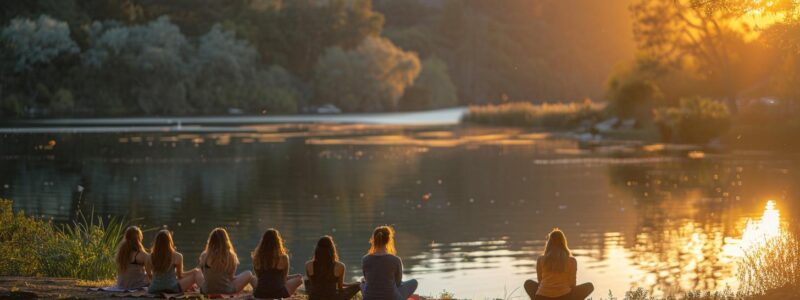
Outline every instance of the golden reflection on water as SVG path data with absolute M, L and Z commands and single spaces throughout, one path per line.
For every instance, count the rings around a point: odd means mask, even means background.
M 769 241 L 782 236 L 785 232 L 780 216 L 780 212 L 774 200 L 768 200 L 760 217 L 756 218 L 742 218 L 733 224 L 737 227 L 732 236 L 726 233 L 725 223 L 687 221 L 681 224 L 675 224 L 659 231 L 644 231 L 637 234 L 635 244 L 630 250 L 630 259 L 634 267 L 641 269 L 644 273 L 631 284 L 632 288 L 644 287 L 654 294 L 671 294 L 696 290 L 719 290 L 727 288 L 736 289 L 739 285 L 736 278 L 738 261 L 749 251 L 757 251 Z
M 774 200 L 768 200 L 761 217 L 757 219 L 747 219 L 740 239 L 736 239 L 730 238 L 726 240 L 725 253 L 731 257 L 740 258 L 744 256 L 746 251 L 757 251 L 759 247 L 763 247 L 769 241 L 779 237 L 786 233 L 782 224 L 780 217 L 780 212 Z

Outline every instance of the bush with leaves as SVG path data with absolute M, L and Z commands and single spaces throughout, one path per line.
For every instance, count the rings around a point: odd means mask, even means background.
M 662 139 L 666 142 L 675 142 L 699 144 L 704 144 L 715 138 L 719 137 L 725 133 L 730 127 L 730 123 L 731 117 L 728 108 L 724 103 L 706 98 L 696 97 L 687 98 L 681 99 L 679 107 L 666 107 L 655 110 L 655 121 L 662 129 Z
M 365 112 L 378 111 L 392 111 L 398 109 L 398 101 L 407 87 L 411 85 L 419 74 L 421 68 L 419 59 L 415 53 L 406 52 L 396 46 L 388 39 L 376 37 L 367 37 L 356 49 L 346 50 L 338 47 L 328 48 L 315 67 L 314 86 L 315 93 L 314 102 L 319 105 L 331 103 L 346 111 Z
M 610 108 L 616 116 L 622 119 L 634 118 L 638 121 L 650 120 L 652 116 L 652 109 L 664 96 L 657 81 L 658 77 L 665 75 L 665 70 L 658 63 L 647 57 L 640 57 L 631 65 L 621 65 L 610 75 L 606 87 L 606 98 L 611 104 Z
M 426 58 L 422 63 L 422 68 L 418 78 L 415 80 L 413 85 L 407 88 L 399 104 L 402 110 L 421 110 L 457 106 L 457 91 L 449 75 L 447 66 L 445 62 L 435 57 Z
M 56 225 L 51 222 L 30 217 L 21 212 L 13 213 L 12 201 L 0 199 L 0 258 L 0 276 L 32 276 L 67 277 L 91 280 L 112 279 L 116 272 L 114 256 L 124 228 L 124 222 L 113 219 L 106 223 L 93 216 L 86 217 L 80 214 L 80 220 L 68 225 Z
M 42 15 L 35 20 L 24 18 L 16 18 L 12 20 L 9 25 L 2 29 L 0 36 L 4 42 L 6 47 L 10 48 L 16 60 L 15 69 L 17 72 L 28 71 L 38 64 L 46 64 L 61 55 L 68 54 L 75 54 L 79 52 L 78 45 L 71 39 L 69 27 L 67 23 L 52 18 L 46 15 Z

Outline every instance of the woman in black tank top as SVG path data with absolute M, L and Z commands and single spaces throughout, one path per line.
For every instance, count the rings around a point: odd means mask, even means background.
M 256 277 L 252 284 L 254 288 L 254 297 L 271 299 L 280 298 L 287 298 L 294 294 L 297 289 L 302 283 L 302 277 L 300 274 L 288 275 L 289 267 L 289 259 L 281 237 L 278 231 L 274 229 L 269 229 L 263 235 L 261 240 L 252 255 L 253 261 L 253 265 Z
M 309 294 L 309 300 L 326 300 L 330 299 L 343 300 L 349 300 L 360 291 L 360 283 L 344 283 L 343 279 L 345 275 L 345 265 L 339 261 L 335 245 L 331 236 L 323 236 L 319 240 L 316 246 L 313 259 L 306 263 L 306 271 L 308 278 L 306 284 L 306 288 Z

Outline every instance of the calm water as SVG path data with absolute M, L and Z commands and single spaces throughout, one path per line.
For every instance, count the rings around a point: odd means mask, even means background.
M 643 287 L 656 292 L 701 289 L 720 289 L 736 285 L 734 262 L 746 237 L 790 221 L 800 208 L 793 200 L 798 198 L 800 159 L 795 155 L 741 153 L 689 158 L 684 154 L 668 155 L 620 149 L 580 150 L 573 140 L 544 140 L 541 135 L 499 130 L 406 129 L 391 126 L 331 125 L 273 125 L 244 128 L 243 132 L 167 133 L 0 133 L 0 197 L 13 199 L 16 210 L 69 222 L 80 209 L 104 216 L 124 216 L 147 228 L 168 227 L 174 231 L 177 245 L 190 262 L 196 259 L 210 229 L 221 225 L 229 229 L 240 257 L 247 258 L 265 228 L 280 228 L 291 252 L 294 273 L 311 254 L 315 240 L 326 233 L 334 236 L 351 278 L 360 277 L 360 258 L 367 249 L 370 232 L 375 225 L 393 224 L 398 231 L 398 251 L 404 260 L 406 276 L 421 280 L 420 294 L 436 294 L 444 290 L 473 299 L 519 295 L 523 280 L 535 276 L 535 258 L 543 248 L 545 235 L 553 226 L 564 229 L 579 261 L 578 280 L 595 282 L 595 296 L 604 296 L 612 289 L 617 296 L 632 287 Z M 240 271 L 249 267 L 250 259 L 244 259 Z

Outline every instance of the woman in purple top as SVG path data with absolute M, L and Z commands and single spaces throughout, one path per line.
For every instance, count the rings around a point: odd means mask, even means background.
M 394 245 L 394 230 L 388 226 L 380 226 L 375 229 L 370 241 L 371 245 L 368 254 L 363 257 L 362 262 L 362 267 L 365 281 L 362 287 L 363 300 L 384 300 L 388 299 L 405 300 L 411 296 L 417 288 L 418 284 L 416 280 L 402 281 L 402 275 L 403 267 L 401 259 L 396 255 L 396 251 Z

